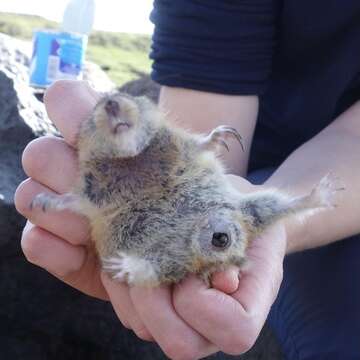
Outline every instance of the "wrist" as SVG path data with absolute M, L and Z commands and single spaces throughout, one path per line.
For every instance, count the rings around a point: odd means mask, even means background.
M 308 217 L 300 215 L 292 216 L 291 215 L 281 220 L 280 220 L 284 227 L 286 235 L 286 254 L 288 254 L 299 251 L 304 250 L 303 246 L 304 242 L 308 244 L 308 240 L 309 235 L 308 230 Z M 285 193 L 288 193 L 289 195 L 298 196 L 296 189 L 291 189 L 288 184 L 273 184 L 271 176 L 264 184 L 260 185 L 258 190 L 267 190 L 276 188 L 281 189 L 286 189 Z
M 286 235 L 287 242 L 286 249 L 286 254 L 288 254 L 303 250 L 301 245 L 308 236 L 307 229 L 306 220 L 300 219 L 295 217 L 289 217 L 288 219 L 284 219 L 284 224 Z
M 279 222 L 284 228 L 286 240 L 286 254 L 298 251 L 303 250 L 302 246 L 303 242 L 308 243 L 307 239 L 309 236 L 307 229 L 308 229 L 306 218 L 295 216 L 288 216 L 290 217 L 280 220 Z M 241 193 L 246 193 L 257 192 L 267 190 L 275 188 L 266 183 L 259 185 L 254 185 L 244 178 L 240 176 L 232 175 L 227 175 L 230 182 L 235 189 Z

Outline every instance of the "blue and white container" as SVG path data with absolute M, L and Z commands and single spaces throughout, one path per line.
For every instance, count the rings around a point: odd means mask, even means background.
M 87 43 L 87 35 L 47 30 L 42 30 L 34 32 L 33 47 L 33 51 L 30 68 L 30 85 L 37 87 L 46 87 L 50 85 L 55 81 L 59 79 L 81 79 L 82 75 L 82 71 Z
M 33 44 L 33 51 L 30 68 L 30 84 L 35 87 L 46 87 L 50 85 L 55 81 L 61 79 L 70 79 L 77 80 L 82 78 L 82 70 L 85 57 L 85 53 L 89 34 L 93 26 L 95 9 L 95 0 L 70 0 L 65 9 L 63 17 L 62 28 L 60 31 L 45 30 L 39 30 L 34 33 Z

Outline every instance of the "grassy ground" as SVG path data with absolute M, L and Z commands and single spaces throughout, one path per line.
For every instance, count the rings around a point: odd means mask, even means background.
M 139 74 L 150 72 L 150 61 L 148 57 L 150 46 L 150 37 L 145 35 L 94 31 L 89 38 L 89 44 L 87 52 L 87 59 L 96 63 L 103 68 L 117 85 L 122 85 L 123 83 L 138 77 Z M 58 24 L 37 16 L 21 15 L 16 14 L 0 13 L 0 32 L 25 40 L 31 40 L 33 31 L 37 29 L 44 29 L 42 28 L 54 29 L 58 29 Z

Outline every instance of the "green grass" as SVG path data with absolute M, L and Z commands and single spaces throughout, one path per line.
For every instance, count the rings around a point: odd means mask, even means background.
M 49 21 L 38 16 L 32 16 L 12 14 L 4 13 L 0 13 L 0 32 L 16 37 L 23 39 L 31 40 L 33 30 L 44 28 L 54 29 L 58 26 L 55 22 Z
M 136 78 L 141 74 L 150 72 L 151 61 L 148 57 L 150 46 L 150 37 L 145 35 L 94 31 L 89 38 L 89 43 L 87 53 L 87 59 L 100 65 L 102 68 L 117 85 L 122 85 L 123 83 Z M 16 14 L 0 13 L 0 32 L 25 40 L 31 40 L 33 31 L 39 29 L 47 28 L 50 29 L 56 29 L 60 26 L 56 23 L 37 16 L 24 15 Z

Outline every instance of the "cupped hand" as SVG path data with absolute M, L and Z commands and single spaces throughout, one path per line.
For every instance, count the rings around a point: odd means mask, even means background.
M 196 276 L 191 276 L 174 287 L 164 286 L 152 289 L 136 287 L 129 288 L 126 284 L 112 281 L 101 271 L 89 237 L 89 226 L 86 219 L 68 212 L 43 212 L 38 209 L 30 209 L 31 200 L 40 192 L 64 193 L 70 189 L 77 176 L 76 138 L 81 122 L 88 116 L 99 97 L 85 82 L 59 81 L 48 90 L 45 97 L 45 103 L 49 116 L 65 138 L 44 137 L 35 140 L 28 145 L 23 154 L 23 167 L 29 178 L 18 187 L 15 197 L 16 207 L 28 220 L 22 236 L 22 247 L 25 255 L 29 261 L 45 269 L 66 283 L 89 295 L 110 301 L 122 324 L 131 329 L 143 340 L 155 340 L 171 359 L 198 359 L 220 350 L 230 354 L 239 354 L 249 349 L 256 340 L 278 291 L 282 276 L 282 263 L 285 252 L 286 238 L 282 225 L 277 225 L 252 243 L 248 251 L 248 267 L 241 272 L 240 283 L 238 279 L 238 270 L 234 268 L 214 275 L 212 280 L 213 288 L 209 289 Z M 254 187 L 243 179 L 233 176 L 232 182 L 243 191 L 253 191 Z

